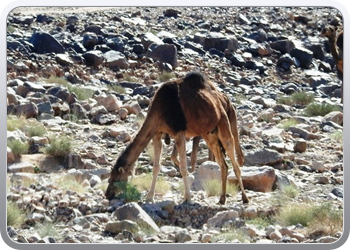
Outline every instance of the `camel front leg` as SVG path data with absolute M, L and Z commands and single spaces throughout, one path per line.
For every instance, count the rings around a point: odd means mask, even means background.
M 151 186 L 149 191 L 147 195 L 146 202 L 154 203 L 154 199 L 155 189 L 157 179 L 160 169 L 160 160 L 162 149 L 162 144 L 161 140 L 162 136 L 162 133 L 158 133 L 153 137 L 154 157 L 153 172 L 153 176 Z
M 180 161 L 179 162 L 180 172 L 183 178 L 185 192 L 184 190 L 184 198 L 185 202 L 192 203 L 191 200 L 190 190 L 188 181 L 188 177 L 187 162 L 186 158 L 185 133 L 180 133 L 176 136 L 175 141 L 179 156 Z

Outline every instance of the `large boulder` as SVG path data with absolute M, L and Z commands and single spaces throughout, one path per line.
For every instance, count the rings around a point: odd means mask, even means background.
M 45 32 L 40 31 L 33 34 L 29 41 L 34 47 L 34 51 L 41 54 L 48 53 L 65 53 L 65 50 L 61 43 L 51 35 Z

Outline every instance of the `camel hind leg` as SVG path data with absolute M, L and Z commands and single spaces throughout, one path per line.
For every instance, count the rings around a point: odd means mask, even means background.
M 205 135 L 203 135 L 203 137 L 214 156 L 217 163 L 219 164 L 221 173 L 222 189 L 221 197 L 220 198 L 219 203 L 221 204 L 225 204 L 226 198 L 226 190 L 227 180 L 228 170 L 228 166 L 224 158 L 224 153 L 223 153 L 221 144 L 219 140 L 217 132 L 213 132 L 215 133 L 209 133 Z
M 241 171 L 239 166 L 236 161 L 235 154 L 235 139 L 238 140 L 238 138 L 234 138 L 231 132 L 229 121 L 228 122 L 227 116 L 223 116 L 218 125 L 218 136 L 221 143 L 227 154 L 231 160 L 235 174 L 238 180 L 240 188 L 242 193 L 242 197 L 243 203 L 247 203 L 250 201 L 249 200 L 246 194 L 241 176 Z

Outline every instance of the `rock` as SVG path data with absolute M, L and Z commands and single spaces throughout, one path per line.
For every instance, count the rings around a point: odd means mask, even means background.
M 37 105 L 31 102 L 30 103 L 20 104 L 16 106 L 16 115 L 19 116 L 24 116 L 27 118 L 35 118 L 37 117 L 39 113 Z
M 192 239 L 192 238 L 187 229 L 182 229 L 178 231 L 177 231 L 175 235 L 175 242 L 181 243 L 185 243 L 185 242 L 193 240 Z
M 292 56 L 298 59 L 300 63 L 301 67 L 306 68 L 308 69 L 312 63 L 313 56 L 313 52 L 305 48 L 301 47 L 295 47 L 291 52 L 291 56 Z
M 83 54 L 83 56 L 86 61 L 86 63 L 88 66 L 97 67 L 100 65 L 102 65 L 105 60 L 105 59 L 102 52 L 97 50 L 92 50 L 94 51 L 89 51 Z
M 7 164 L 11 164 L 15 162 L 16 159 L 14 154 L 11 149 L 12 148 L 7 147 Z
M 194 181 L 191 186 L 191 189 L 196 190 L 203 190 L 202 182 L 204 182 L 207 180 L 211 180 L 216 179 L 221 180 L 220 167 L 216 162 L 206 161 L 199 166 L 193 174 L 194 178 Z
M 271 240 L 276 241 L 278 241 L 282 239 L 282 235 L 278 230 L 274 230 L 276 231 L 271 232 L 268 236 Z
M 29 42 L 33 45 L 34 49 L 34 51 L 41 54 L 48 53 L 57 53 L 55 54 L 65 53 L 65 52 L 64 48 L 60 42 L 56 40 L 53 36 L 45 32 L 43 32 L 39 31 L 34 33 L 29 40 Z
M 317 243 L 332 243 L 337 241 L 338 239 L 338 238 L 330 236 L 324 236 L 316 240 Z
M 343 188 L 338 187 L 334 188 L 331 192 L 331 193 L 340 198 L 343 198 Z
M 261 167 L 245 167 L 241 168 L 241 174 L 243 183 L 245 188 L 259 192 L 270 192 L 273 190 L 273 186 L 276 180 L 276 176 L 275 171 L 272 167 L 268 166 L 263 166 Z M 232 169 L 229 173 L 229 174 L 227 179 L 229 183 L 236 185 L 238 184 L 238 181 Z
M 34 167 L 31 163 L 23 162 L 18 162 L 20 163 L 15 163 L 8 166 L 8 172 L 13 173 L 25 172 L 28 173 L 35 173 L 35 165 Z
M 154 60 L 158 61 L 162 63 L 169 63 L 173 68 L 177 67 L 177 49 L 175 45 L 171 44 L 151 44 L 149 47 L 146 55 Z
M 295 47 L 294 43 L 292 41 L 288 40 L 281 40 L 274 42 L 270 43 L 271 48 L 281 52 L 283 54 L 290 54 Z
M 82 45 L 86 48 L 89 49 L 93 49 L 94 46 L 98 44 L 98 37 L 95 33 L 91 32 L 86 32 L 83 37 Z
M 70 153 L 66 158 L 66 165 L 68 169 L 83 169 L 84 167 L 84 162 L 83 162 L 81 157 L 80 154 L 74 153 Z
M 148 49 L 151 44 L 156 44 L 161 45 L 159 44 L 164 44 L 162 40 L 153 34 L 149 32 L 148 32 L 144 34 L 141 39 L 142 44 L 147 51 Z
M 113 212 L 112 217 L 116 217 L 119 220 L 130 220 L 135 222 L 140 226 L 141 230 L 146 229 L 144 230 L 149 230 L 155 232 L 159 232 L 160 230 L 159 228 L 152 219 L 137 203 L 133 202 L 132 202 L 119 207 Z
M 100 96 L 96 97 L 97 105 L 101 105 L 105 107 L 108 112 L 116 111 L 119 110 L 122 105 L 122 102 L 114 95 L 110 95 L 106 96 Z
M 297 66 L 297 63 L 293 57 L 289 54 L 284 54 L 278 59 L 276 67 L 281 68 L 286 71 L 291 71 L 291 67 L 293 66 Z
M 267 149 L 263 148 L 263 149 L 256 150 L 248 153 L 245 156 L 245 165 L 248 166 L 256 166 L 256 165 L 260 166 L 265 165 L 269 165 L 271 166 L 279 163 L 282 162 L 282 155 L 275 151 L 276 150 Z
M 297 139 L 295 142 L 294 147 L 294 152 L 298 153 L 302 153 L 306 151 L 307 147 L 307 142 L 303 139 L 299 138 L 301 139 Z
M 118 51 L 113 51 L 113 50 L 105 53 L 104 56 L 106 63 L 107 67 L 111 68 L 112 69 L 126 69 L 130 66 L 125 56 L 125 55 Z
M 172 17 L 177 18 L 180 13 L 181 15 L 181 12 L 177 10 L 173 9 L 166 9 L 163 13 L 164 16 L 167 17 Z
M 334 122 L 339 125 L 343 125 L 343 112 L 337 111 L 333 111 L 324 116 L 323 121 L 329 121 Z
M 320 139 L 320 136 L 316 134 L 309 132 L 305 129 L 300 126 L 299 127 L 300 123 L 299 125 L 290 127 L 289 130 L 290 131 L 295 134 L 299 135 L 302 138 L 306 140 L 309 140 Z
M 109 222 L 106 224 L 105 231 L 110 232 L 117 234 L 125 230 L 129 231 L 133 233 L 137 233 L 140 228 L 136 222 L 129 220 L 123 220 L 121 221 Z
M 210 33 L 206 35 L 203 46 L 204 50 L 208 50 L 212 48 L 214 48 L 222 52 L 226 50 L 226 49 L 233 52 L 237 50 L 238 46 L 238 42 L 236 38 L 237 37 L 231 36 L 233 35 L 226 36 L 220 33 L 216 32 L 210 32 Z
M 223 224 L 229 220 L 234 220 L 234 219 L 239 217 L 238 212 L 234 210 L 230 210 L 228 211 L 224 211 L 216 213 L 213 217 L 209 218 L 207 222 L 208 228 L 219 228 L 223 226 Z

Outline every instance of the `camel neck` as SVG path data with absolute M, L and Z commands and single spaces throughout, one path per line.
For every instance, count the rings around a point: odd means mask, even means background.
M 132 142 L 129 144 L 120 156 L 117 161 L 116 165 L 129 168 L 129 167 L 133 167 L 134 164 L 141 153 L 153 137 L 155 133 L 154 130 L 154 126 L 150 125 L 149 120 L 151 119 L 147 118 L 146 119 L 144 123 L 139 131 L 136 135 Z

